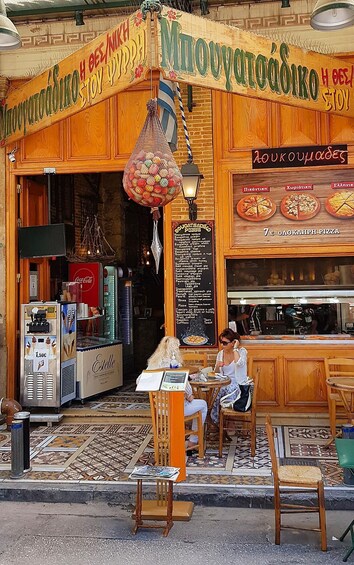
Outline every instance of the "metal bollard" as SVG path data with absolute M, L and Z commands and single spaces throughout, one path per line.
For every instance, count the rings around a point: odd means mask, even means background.
M 354 469 L 352 468 L 343 468 L 343 483 L 347 485 L 354 485 Z M 353 449 L 354 447 L 354 426 L 350 423 L 349 423 L 342 426 L 342 438 L 352 439 L 353 441 Z
M 24 470 L 25 472 L 31 470 L 30 463 L 30 412 L 26 411 L 22 411 L 15 413 L 15 420 L 21 420 L 23 424 L 23 448 Z
M 11 424 L 11 478 L 14 479 L 21 478 L 24 473 L 23 434 L 23 422 L 20 420 L 16 420 L 14 419 Z

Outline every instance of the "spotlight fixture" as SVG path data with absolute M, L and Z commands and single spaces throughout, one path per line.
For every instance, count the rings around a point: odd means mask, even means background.
M 271 298 L 270 301 L 271 304 L 276 304 L 276 302 L 275 298 Z
M 16 161 L 15 153 L 19 150 L 18 149 L 16 146 L 12 151 L 7 153 L 8 158 L 11 163 L 17 162 Z
M 336 0 L 318 0 L 311 15 L 310 22 L 311 27 L 317 30 L 324 31 L 329 31 L 341 29 L 349 26 L 354 25 L 354 0 L 344 0 L 340 2 Z
M 197 206 L 194 201 L 196 200 L 200 182 L 204 177 L 200 172 L 198 166 L 194 164 L 192 160 L 189 160 L 186 164 L 182 165 L 181 170 L 182 178 L 183 176 L 182 185 L 183 195 L 188 203 L 189 209 L 189 218 L 192 222 L 197 219 Z
M 245 298 L 241 298 L 240 300 L 240 304 L 245 305 L 247 302 Z
M 15 49 L 21 46 L 21 39 L 19 34 L 15 26 L 12 22 L 7 16 L 6 11 L 4 0 L 0 0 L 0 51 L 3 51 Z
M 83 12 L 82 10 L 79 10 L 75 11 L 75 22 L 76 26 L 80 26 L 85 25 L 85 23 L 83 17 Z
M 290 8 L 290 0 L 281 0 L 281 8 Z

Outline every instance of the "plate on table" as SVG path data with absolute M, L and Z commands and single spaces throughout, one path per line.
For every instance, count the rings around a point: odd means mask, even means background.
M 320 210 L 320 203 L 318 199 L 311 194 L 305 193 L 294 193 L 286 196 L 281 200 L 280 210 L 284 217 L 294 221 L 301 221 L 310 219 L 316 216 Z
M 228 377 L 225 376 L 220 373 L 213 372 L 209 372 L 207 376 L 208 380 L 227 380 Z
M 191 345 L 198 346 L 206 344 L 208 340 L 209 339 L 204 336 L 192 335 L 190 335 L 183 338 L 183 342 L 187 345 Z
M 207 375 L 208 380 L 216 380 L 218 375 L 218 374 L 213 371 L 214 372 L 209 372 Z

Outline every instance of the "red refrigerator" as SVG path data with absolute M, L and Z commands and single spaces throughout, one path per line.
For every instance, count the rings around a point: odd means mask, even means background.
M 80 283 L 82 286 L 82 302 L 90 307 L 96 307 L 103 308 L 103 268 L 101 263 L 95 262 L 91 262 L 87 263 L 69 263 L 69 280 Z

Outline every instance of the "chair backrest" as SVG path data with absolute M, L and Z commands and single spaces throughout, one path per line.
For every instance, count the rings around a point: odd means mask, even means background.
M 149 392 L 150 405 L 152 421 L 155 460 L 155 464 L 164 466 L 169 465 L 169 448 L 170 426 L 168 417 L 169 411 L 169 393 L 164 391 L 155 391 L 153 392 Z
M 354 359 L 346 358 L 325 358 L 325 375 L 326 379 L 332 377 L 339 377 L 354 376 Z
M 268 440 L 271 459 L 273 477 L 275 482 L 278 480 L 278 460 L 276 454 L 274 440 L 274 430 L 272 425 L 271 418 L 269 414 L 267 414 L 266 419 L 266 425 L 265 423 L 267 438 Z
M 259 387 L 260 371 L 260 367 L 258 367 L 253 378 L 254 385 L 252 399 L 252 410 L 256 410 L 257 404 L 258 391 Z
M 208 362 L 207 359 L 207 353 L 205 352 L 188 352 L 184 353 L 183 351 L 182 355 L 184 364 L 189 365 L 190 365 L 202 368 L 207 367 Z

